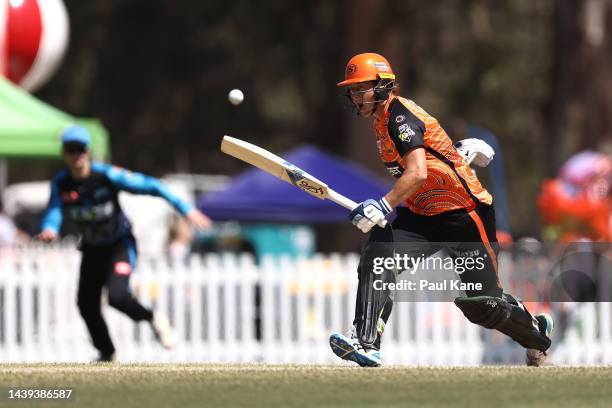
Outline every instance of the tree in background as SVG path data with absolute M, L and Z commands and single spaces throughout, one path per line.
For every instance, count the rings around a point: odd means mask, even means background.
M 538 227 L 533 221 L 538 184 L 575 150 L 597 147 L 603 139 L 610 139 L 612 60 L 610 40 L 611 4 L 600 0 L 510 0 L 502 2 L 484 0 L 414 1 L 373 0 L 288 2 L 281 0 L 258 2 L 227 0 L 220 2 L 153 0 L 66 0 L 71 23 L 71 41 L 67 58 L 55 77 L 37 96 L 75 115 L 100 117 L 111 134 L 114 162 L 157 175 L 172 171 L 233 174 L 243 167 L 236 161 L 228 160 L 218 151 L 220 137 L 227 132 L 279 152 L 307 141 L 355 159 L 382 173 L 383 169 L 376 157 L 363 156 L 363 143 L 372 143 L 365 123 L 349 124 L 348 112 L 343 114 L 335 84 L 343 74 L 345 61 L 356 52 L 378 51 L 389 57 L 399 75 L 403 92 L 439 119 L 449 131 L 454 117 L 488 128 L 499 137 L 505 154 L 513 229 L 520 234 L 536 234 Z M 243 88 L 247 100 L 235 108 L 225 98 L 231 88 Z M 40 169 L 25 163 L 14 175 L 22 180 L 39 175 Z
M 612 5 L 609 1 L 599 0 L 567 0 L 554 2 L 554 13 L 552 23 L 554 28 L 553 55 L 553 62 L 550 73 L 551 91 L 545 113 L 548 131 L 547 144 L 551 153 L 547 162 L 547 176 L 554 175 L 562 163 L 577 151 L 588 149 L 599 150 L 611 155 L 612 135 Z

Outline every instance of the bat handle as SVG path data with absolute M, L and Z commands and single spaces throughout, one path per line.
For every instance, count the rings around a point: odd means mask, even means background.
M 331 189 L 328 189 L 328 196 L 327 198 L 345 208 L 351 211 L 359 205 L 359 204 L 340 194 Z M 386 219 L 382 219 L 378 224 L 383 229 L 388 223 Z

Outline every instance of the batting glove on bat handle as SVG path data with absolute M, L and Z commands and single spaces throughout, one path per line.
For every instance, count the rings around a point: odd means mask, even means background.
M 354 225 L 363 232 L 366 233 L 372 229 L 374 225 L 378 225 L 384 228 L 387 223 L 385 216 L 392 211 L 391 207 L 384 197 L 379 200 L 369 199 L 362 202 L 349 214 L 349 218 Z

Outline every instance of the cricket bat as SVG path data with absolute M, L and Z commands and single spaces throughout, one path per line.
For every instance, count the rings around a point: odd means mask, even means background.
M 284 181 L 294 185 L 305 192 L 314 196 L 320 199 L 328 199 L 351 211 L 359 205 L 357 203 L 331 189 L 328 185 L 321 181 L 294 165 L 266 150 L 250 143 L 228 136 L 224 136 L 221 145 L 221 151 L 261 169 Z M 387 221 L 384 219 L 377 224 L 382 227 L 386 227 Z

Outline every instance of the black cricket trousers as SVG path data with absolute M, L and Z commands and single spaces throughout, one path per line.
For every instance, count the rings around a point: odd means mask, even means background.
M 145 308 L 135 299 L 130 291 L 129 284 L 130 276 L 134 269 L 136 261 L 136 248 L 135 241 L 132 236 L 128 236 L 111 245 L 99 246 L 81 246 L 82 256 L 78 289 L 77 302 L 80 313 L 86 324 L 94 345 L 103 357 L 113 355 L 115 349 L 109 334 L 107 326 L 102 314 L 101 305 L 102 289 L 106 286 L 108 293 L 108 302 L 110 306 L 124 313 L 134 321 L 151 321 L 153 317 L 152 311 Z

